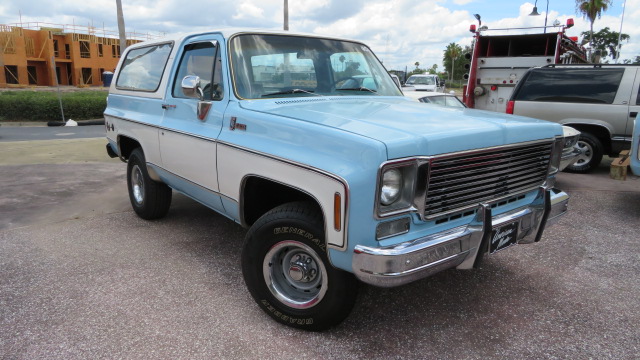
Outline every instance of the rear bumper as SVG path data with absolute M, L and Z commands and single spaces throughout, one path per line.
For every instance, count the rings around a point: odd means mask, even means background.
M 431 275 L 449 268 L 467 269 L 477 267 L 489 248 L 490 236 L 493 228 L 516 221 L 519 223 L 517 244 L 533 243 L 539 241 L 546 226 L 553 224 L 567 211 L 569 195 L 559 190 L 540 188 L 536 199 L 529 205 L 492 217 L 490 204 L 479 204 L 476 217 L 470 224 L 432 235 L 389 247 L 377 247 L 355 246 L 352 269 L 356 277 L 366 283 L 377 286 L 390 287 L 402 285 Z

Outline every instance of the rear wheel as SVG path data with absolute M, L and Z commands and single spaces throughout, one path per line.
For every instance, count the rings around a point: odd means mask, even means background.
M 288 326 L 315 331 L 324 330 L 338 324 L 347 317 L 355 303 L 358 283 L 353 275 L 332 267 L 328 260 L 323 228 L 322 217 L 312 206 L 304 203 L 289 203 L 276 208 L 263 215 L 251 228 L 247 235 L 242 254 L 242 266 L 245 282 L 254 299 L 265 312 L 277 321 Z
M 602 160 L 604 150 L 601 141 L 596 137 L 590 133 L 582 132 L 578 141 L 577 145 L 582 151 L 582 153 L 574 164 L 566 168 L 566 171 L 576 173 L 587 173 L 593 171 L 599 165 Z
M 146 166 L 146 162 L 143 151 L 139 148 L 135 148 L 129 156 L 127 170 L 127 178 L 128 190 L 131 203 L 134 210 L 141 218 L 149 220 L 161 218 L 167 214 L 171 203 L 172 195 L 172 190 L 165 184 L 152 180 L 149 175 Z

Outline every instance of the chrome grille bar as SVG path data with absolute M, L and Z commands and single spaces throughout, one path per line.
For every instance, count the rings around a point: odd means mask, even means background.
M 514 195 L 538 188 L 546 179 L 553 143 L 552 141 L 475 151 L 432 158 L 429 162 L 430 168 L 425 200 L 424 217 L 430 219 L 474 207 L 483 202 L 490 202 L 508 196 Z

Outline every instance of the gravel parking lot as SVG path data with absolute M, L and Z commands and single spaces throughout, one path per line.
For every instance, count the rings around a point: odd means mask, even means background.
M 406 286 L 386 290 L 363 285 L 354 311 L 340 327 L 323 333 L 309 333 L 277 325 L 255 305 L 242 280 L 239 257 L 245 230 L 220 215 L 178 194 L 166 219 L 144 222 L 131 211 L 126 190 L 124 163 L 108 158 L 104 150 L 105 139 L 0 142 L 0 304 L 0 359 L 181 358 L 325 359 L 330 358 L 539 359 L 637 359 L 640 352 L 640 250 L 637 232 L 640 227 L 640 178 L 631 176 L 624 182 L 609 179 L 606 163 L 592 175 L 561 174 L 558 186 L 571 194 L 570 213 L 546 231 L 542 243 L 518 246 L 486 258 L 482 269 L 471 271 L 448 271 Z

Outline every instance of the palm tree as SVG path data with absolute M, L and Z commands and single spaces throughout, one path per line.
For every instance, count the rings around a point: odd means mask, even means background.
M 601 17 L 602 12 L 607 11 L 609 6 L 611 5 L 611 0 L 576 0 L 576 12 L 584 18 L 589 20 L 590 26 L 589 46 L 592 47 L 593 29 L 593 25 L 596 19 Z
M 455 59 L 459 57 L 462 51 L 462 49 L 459 44 L 453 43 L 449 43 L 451 44 L 448 44 L 444 52 L 445 59 L 446 58 L 451 58 L 452 62 L 451 66 L 450 81 L 453 80 L 454 72 Z

